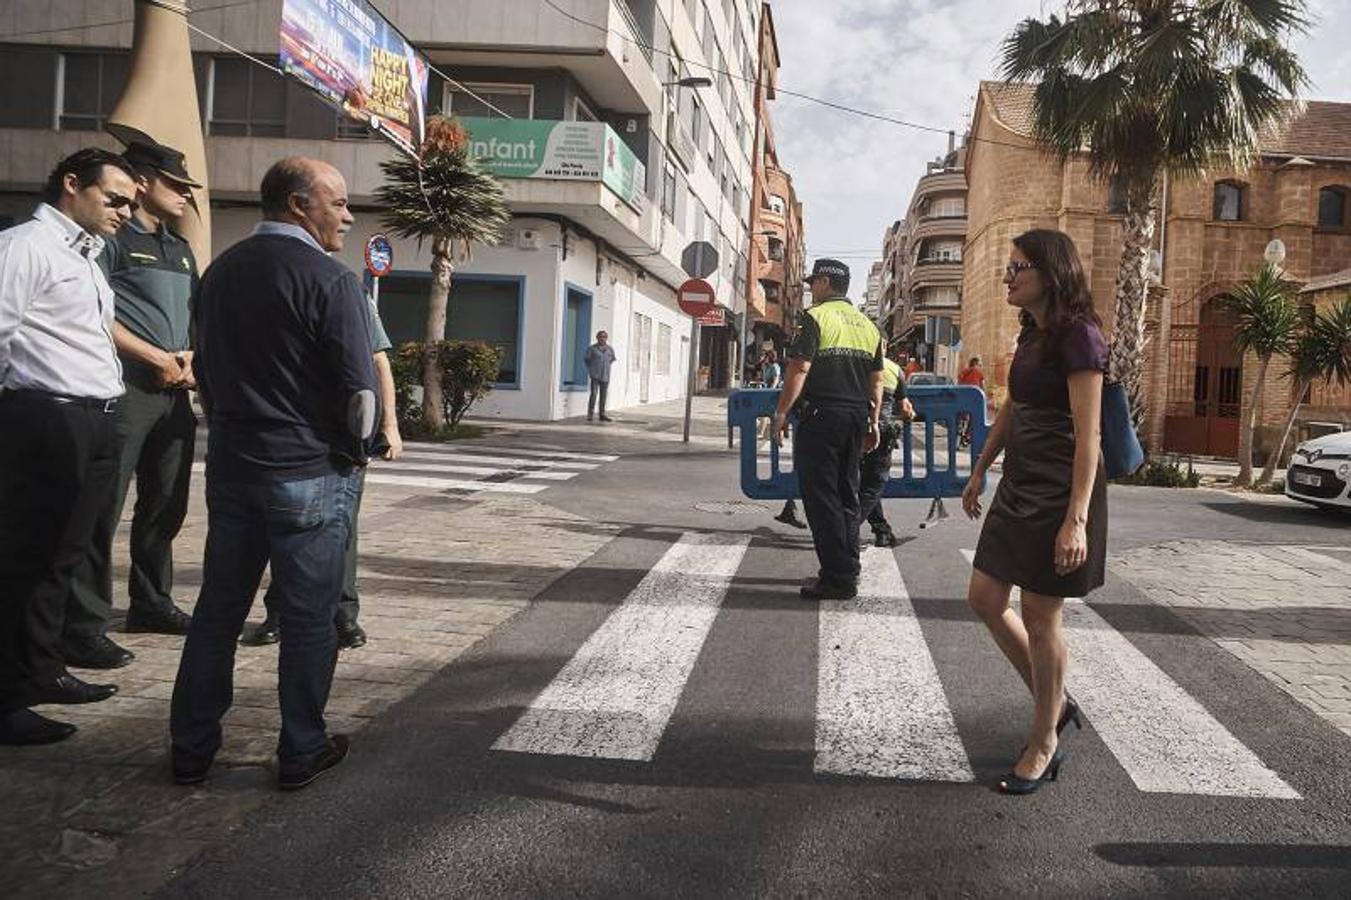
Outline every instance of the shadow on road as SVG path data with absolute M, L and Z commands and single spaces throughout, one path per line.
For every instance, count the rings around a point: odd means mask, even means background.
M 1290 501 L 1290 505 L 1280 505 L 1272 503 L 1257 503 L 1241 499 L 1233 501 L 1216 501 L 1202 502 L 1202 506 L 1213 511 L 1256 523 L 1320 527 L 1342 532 L 1351 524 L 1351 517 L 1307 506 Z
M 1093 851 L 1101 859 L 1118 865 L 1137 867 L 1223 867 L 1246 868 L 1318 868 L 1351 870 L 1351 845 L 1184 843 L 1141 843 L 1100 844 L 1094 846 Z

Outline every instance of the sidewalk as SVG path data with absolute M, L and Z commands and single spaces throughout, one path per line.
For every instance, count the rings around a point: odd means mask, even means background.
M 168 707 L 181 648 L 181 637 L 120 634 L 120 620 L 126 609 L 127 523 L 124 519 L 113 551 L 118 562 L 115 640 L 137 653 L 132 665 L 110 672 L 79 672 L 85 678 L 119 684 L 120 694 L 107 702 L 79 707 L 47 707 L 44 712 L 81 727 L 73 738 L 50 747 L 0 748 L 0 844 L 6 849 L 0 893 L 7 897 L 133 896 L 154 890 L 198 851 L 221 839 L 254 808 L 281 801 L 271 768 L 277 733 L 276 682 L 277 647 L 238 648 L 234 706 L 225 723 L 225 744 L 205 787 L 183 788 L 170 782 L 167 755 Z M 389 486 L 368 489 L 362 509 L 361 620 L 371 639 L 366 647 L 342 653 L 328 710 L 330 730 L 356 733 L 352 753 L 362 753 L 360 730 L 372 718 L 404 698 L 475 643 L 525 607 L 541 590 L 610 541 L 615 528 L 588 522 L 528 498 L 465 499 Z M 188 608 L 198 592 L 205 522 L 201 477 L 194 477 L 190 514 L 175 549 L 179 561 L 177 595 Z M 261 619 L 261 604 L 251 618 Z
M 500 433 L 578 433 L 582 430 L 590 434 L 657 441 L 667 443 L 683 443 L 685 400 L 681 399 L 608 410 L 612 422 L 588 421 L 582 416 L 550 422 L 467 417 L 465 423 L 488 427 Z M 697 395 L 692 402 L 690 445 L 705 449 L 718 447 L 727 448 L 727 397 L 714 395 Z

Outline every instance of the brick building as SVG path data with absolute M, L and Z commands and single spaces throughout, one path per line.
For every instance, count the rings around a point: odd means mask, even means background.
M 1300 298 L 1328 302 L 1347 291 L 1332 276 L 1351 267 L 1351 103 L 1310 102 L 1304 110 L 1263 137 L 1260 159 L 1248 171 L 1214 170 L 1204 177 L 1162 184 L 1156 242 L 1159 278 L 1148 309 L 1149 342 L 1145 378 L 1149 415 L 1144 434 L 1152 449 L 1231 457 L 1236 450 L 1240 417 L 1251 394 L 1257 363 L 1234 350 L 1232 323 L 1215 301 L 1261 262 L 1275 240 L 1284 246 L 1283 270 L 1298 283 L 1325 286 Z M 1007 305 L 1002 277 L 1011 239 L 1030 227 L 1051 227 L 1067 232 L 1076 241 L 1107 328 L 1112 327 L 1114 289 L 1122 236 L 1121 198 L 1113 186 L 1090 178 L 1085 157 L 1061 162 L 1041 151 L 1033 141 L 1033 91 L 1031 85 L 984 82 L 978 95 L 966 160 L 969 224 L 965 246 L 962 307 L 964 354 L 982 356 L 996 401 L 1002 399 L 1017 332 L 1016 316 Z M 1259 454 L 1268 446 L 1294 401 L 1292 383 L 1281 376 L 1286 364 L 1279 359 L 1272 364 L 1260 406 Z M 1351 421 L 1351 391 L 1318 388 L 1300 421 Z

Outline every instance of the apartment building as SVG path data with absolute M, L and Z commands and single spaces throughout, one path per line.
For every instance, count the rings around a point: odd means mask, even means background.
M 1260 159 L 1245 172 L 1214 168 L 1198 179 L 1170 180 L 1161 186 L 1156 241 L 1156 279 L 1147 316 L 1145 436 L 1154 449 L 1230 457 L 1236 452 L 1239 422 L 1252 396 L 1257 362 L 1234 348 L 1234 323 L 1218 301 L 1234 284 L 1273 256 L 1289 278 L 1301 284 L 1305 304 L 1331 303 L 1351 290 L 1351 103 L 1313 101 L 1261 137 Z M 1033 143 L 1033 85 L 986 82 L 980 86 L 965 165 L 969 191 L 969 224 L 963 259 L 962 315 L 965 348 L 984 359 L 989 387 L 999 396 L 1004 390 L 1018 328 L 1015 314 L 1007 307 L 1002 279 L 1011 239 L 1029 227 L 1055 227 L 1072 235 L 1085 265 L 1099 312 L 1111 330 L 1124 207 L 1120 186 L 1091 179 L 1085 158 L 1076 156 L 1062 164 Z M 1295 400 L 1285 360 L 1273 360 L 1262 398 L 1256 446 L 1259 456 L 1279 438 L 1278 431 Z M 1301 421 L 1351 423 L 1351 390 L 1319 387 L 1301 411 Z
M 884 308 L 882 292 L 883 274 L 883 263 L 880 259 L 872 263 L 869 270 L 863 304 L 861 310 L 869 319 L 881 325 L 887 312 Z
M 503 4 L 458 0 L 399 0 L 379 8 L 433 63 L 427 106 L 460 117 L 479 147 L 524 145 L 527 133 L 542 147 L 560 127 L 616 154 L 627 181 L 521 177 L 522 168 L 488 163 L 502 177 L 513 220 L 499 245 L 477 248 L 455 270 L 447 337 L 487 340 L 503 348 L 506 360 L 497 389 L 478 407 L 483 413 L 511 418 L 556 419 L 584 412 L 586 380 L 582 354 L 597 330 L 607 329 L 619 355 L 609 395 L 616 409 L 676 398 L 684 394 L 692 325 L 674 304 L 682 249 L 694 239 L 718 247 L 721 267 L 711 279 L 728 314 L 726 328 L 704 328 L 704 382 L 712 368 L 728 371 L 737 355 L 746 309 L 754 108 L 762 14 L 760 0 L 515 0 Z M 214 252 L 247 235 L 259 217 L 256 188 L 271 161 L 296 153 L 329 160 L 346 175 L 357 222 L 341 258 L 359 271 L 366 237 L 382 230 L 373 195 L 381 181 L 379 163 L 394 153 L 299 86 L 219 43 L 276 64 L 281 0 L 208 5 L 192 15 L 193 51 L 200 110 L 206 135 Z M 131 5 L 121 0 L 12 0 L 0 14 L 0 73 L 15 90 L 0 111 L 0 224 L 27 217 L 53 160 L 87 143 L 116 146 L 101 130 L 126 81 L 132 36 Z M 428 248 L 395 240 L 395 271 L 379 285 L 381 312 L 395 341 L 421 339 L 430 273 Z
M 907 318 L 902 297 L 902 289 L 909 271 L 908 253 L 910 224 L 906 218 L 895 222 L 887 229 L 884 235 L 879 284 L 879 306 L 884 312 L 883 329 L 888 342 L 888 354 L 894 357 L 901 352 L 901 340 L 910 333 L 912 322 Z

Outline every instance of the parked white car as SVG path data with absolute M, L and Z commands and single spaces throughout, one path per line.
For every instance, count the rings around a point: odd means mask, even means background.
M 1301 444 L 1296 449 L 1286 476 L 1285 490 L 1286 496 L 1325 508 L 1351 509 L 1351 431 L 1322 436 Z

